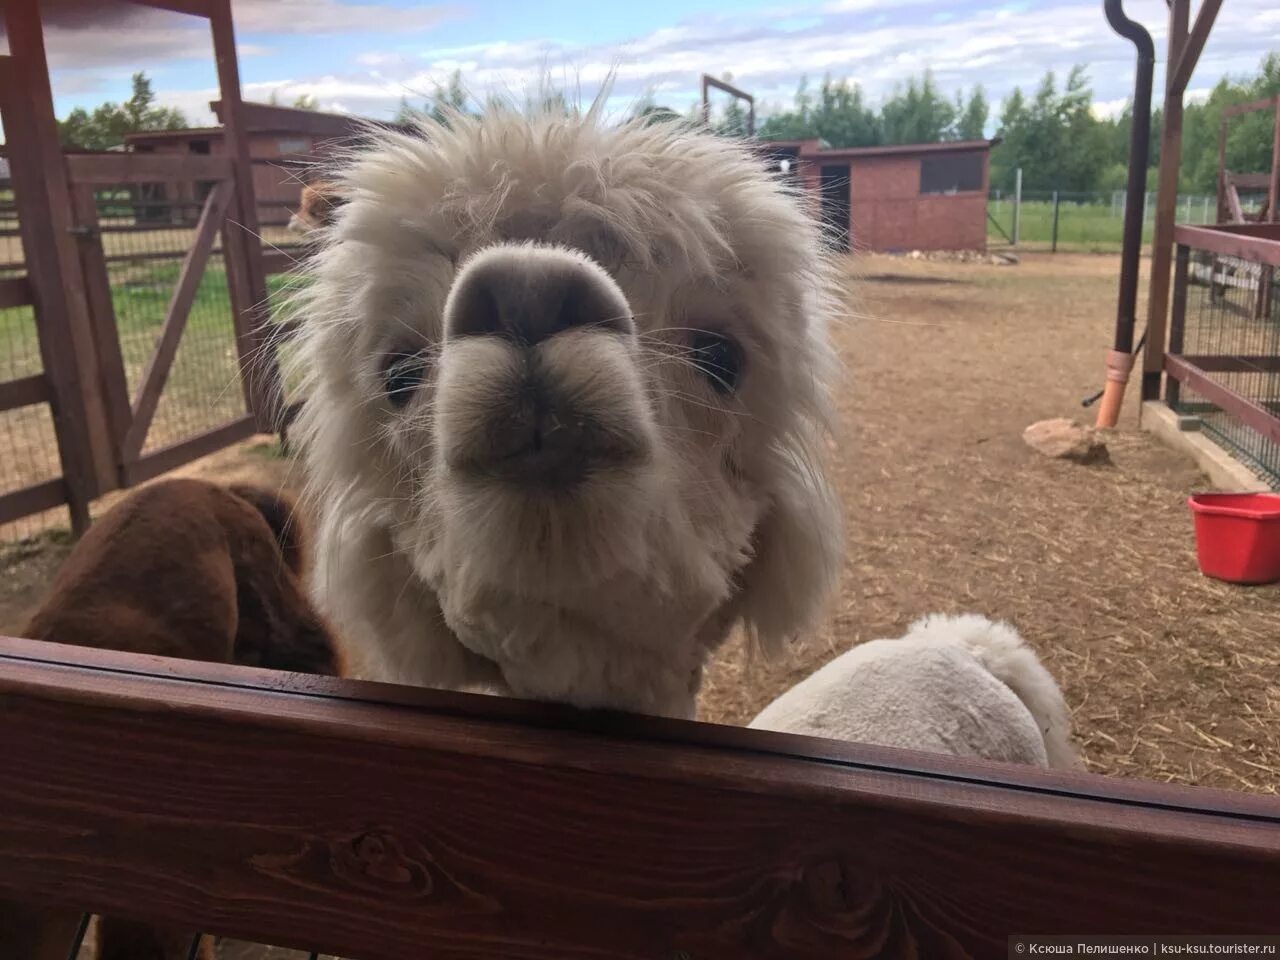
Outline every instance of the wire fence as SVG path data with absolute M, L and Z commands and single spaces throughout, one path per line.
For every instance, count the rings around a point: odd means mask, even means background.
M 1123 191 L 1089 192 L 1023 192 L 1020 204 L 1014 196 L 993 190 L 988 199 L 988 241 L 994 246 L 1011 244 L 1015 238 L 1019 248 L 1068 252 L 1119 252 L 1122 243 L 1125 196 Z M 1179 195 L 1176 206 L 1176 222 L 1195 225 L 1217 223 L 1217 200 L 1213 195 Z M 1150 192 L 1144 197 L 1143 243 L 1151 242 L 1156 206 L 1156 193 Z
M 60 477 L 62 472 L 55 437 L 52 413 L 48 404 L 38 403 L 0 412 L 0 495 Z M 35 313 L 31 306 L 0 307 L 0 384 L 42 374 L 43 366 L 36 330 Z M 25 276 L 25 266 L 20 257 L 20 247 L 16 242 L 20 225 L 17 207 L 7 181 L 0 181 L 0 280 Z M 46 532 L 66 525 L 65 510 L 57 509 L 35 513 L 0 526 L 0 542 L 29 540 Z M 19 256 L 16 262 L 11 259 L 16 249 Z
M 1189 266 L 1185 318 L 1180 325 L 1175 317 L 1169 353 L 1180 355 L 1201 370 L 1207 379 L 1280 420 L 1280 277 L 1276 268 L 1231 257 L 1215 257 L 1196 251 Z M 1280 487 L 1280 445 L 1254 426 L 1227 411 L 1187 385 L 1170 382 L 1168 398 L 1172 408 L 1253 469 L 1274 487 Z
M 193 243 L 202 205 L 211 183 L 106 186 L 94 191 L 97 233 L 128 395 L 135 398 L 149 366 L 187 253 Z M 224 257 L 218 240 L 202 273 L 143 448 L 143 455 L 242 417 L 246 405 Z M 46 402 L 0 412 L 0 496 L 62 475 L 52 412 Z M 32 306 L 0 308 L 0 383 L 41 374 L 43 370 L 35 313 Z M 0 181 L 0 279 L 25 276 L 26 268 L 17 210 L 11 190 Z M 287 258 L 302 254 L 298 237 L 285 229 L 294 206 L 283 200 L 259 203 L 260 231 L 265 249 L 283 251 Z M 58 507 L 0 525 L 0 543 L 25 540 L 67 527 L 66 510 Z M 285 288 L 299 281 L 282 275 L 268 277 L 270 307 L 279 313 Z

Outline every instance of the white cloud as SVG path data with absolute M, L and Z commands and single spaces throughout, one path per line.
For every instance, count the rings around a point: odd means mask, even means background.
M 732 73 L 735 84 L 753 92 L 764 109 L 790 103 L 801 73 L 816 87 L 824 73 L 857 81 L 874 104 L 909 77 L 929 67 L 945 91 L 982 84 L 995 105 L 1017 85 L 1029 91 L 1050 68 L 1062 77 L 1076 63 L 1088 63 L 1100 113 L 1114 115 L 1130 95 L 1133 79 L 1133 48 L 1109 29 L 1095 0 L 978 0 L 800 0 L 798 5 L 756 11 L 698 15 L 630 39 L 596 44 L 572 44 L 556 38 L 504 37 L 502 22 L 474 26 L 494 31 L 493 41 L 438 47 L 409 47 L 405 35 L 426 30 L 455 13 L 450 0 L 416 9 L 352 0 L 234 0 L 239 33 L 250 38 L 241 53 L 266 57 L 273 37 L 285 34 L 361 33 L 398 34 L 395 50 L 367 48 L 347 68 L 327 63 L 313 75 L 300 72 L 295 61 L 282 63 L 280 80 L 246 87 L 246 96 L 265 100 L 274 89 L 283 103 L 307 93 L 323 107 L 378 117 L 391 116 L 402 97 L 419 101 L 458 69 L 474 94 L 524 91 L 546 77 L 589 98 L 613 71 L 613 102 L 624 107 L 648 92 L 681 111 L 698 99 L 698 75 Z M 110 66 L 148 66 L 158 61 L 209 57 L 208 30 L 190 18 L 133 8 L 126 30 L 50 30 L 49 45 L 60 91 L 92 89 Z M 1202 95 L 1222 74 L 1252 71 L 1264 52 L 1280 47 L 1280 6 L 1272 0 L 1234 0 L 1224 6 L 1193 81 L 1193 96 Z M 1162 52 L 1167 12 L 1164 0 L 1128 0 L 1129 14 L 1148 26 Z M 206 117 L 211 91 L 163 92 L 164 101 L 182 107 L 193 118 Z M 1157 102 L 1163 79 L 1162 63 L 1156 77 Z
M 430 5 L 405 8 L 381 3 L 347 2 L 343 0 L 234 0 L 233 13 L 238 31 L 242 33 L 315 34 L 380 31 L 393 32 L 410 32 L 424 30 L 434 26 L 454 13 L 449 7 Z
M 325 88 L 357 111 L 385 116 L 402 96 L 428 92 L 457 68 L 475 93 L 527 88 L 547 74 L 589 95 L 611 70 L 616 73 L 615 96 L 623 101 L 657 90 L 670 105 L 683 109 L 697 98 L 699 73 L 732 73 L 735 84 L 753 92 L 762 103 L 789 103 L 800 75 L 806 72 L 815 85 L 825 72 L 859 82 L 872 103 L 883 98 L 908 77 L 929 68 L 946 91 L 982 84 L 996 103 L 1016 86 L 1033 89 L 1048 68 L 1063 76 L 1077 63 L 1087 63 L 1102 112 L 1118 112 L 1132 91 L 1134 49 L 1110 30 L 1097 6 L 1088 0 L 1053 0 L 1049 6 L 1034 6 L 1021 0 L 983 8 L 950 0 L 833 0 L 763 12 L 693 18 L 622 43 L 574 46 L 552 39 L 505 40 L 445 49 L 425 48 L 418 53 L 367 51 L 360 60 L 370 73 L 325 78 Z M 1224 8 L 1195 77 L 1209 85 L 1224 73 L 1251 71 L 1265 52 L 1280 45 L 1280 11 L 1271 0 L 1235 0 Z M 1134 0 L 1129 14 L 1148 24 L 1159 49 L 1164 43 L 1166 8 L 1162 0 Z M 1157 70 L 1157 97 L 1164 70 Z

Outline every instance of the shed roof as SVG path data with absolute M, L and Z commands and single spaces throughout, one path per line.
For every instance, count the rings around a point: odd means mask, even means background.
M 762 147 L 798 148 L 800 158 L 819 160 L 851 160 L 863 158 L 902 155 L 916 155 L 934 153 L 967 152 L 977 150 L 987 150 L 1001 142 L 999 138 L 987 139 L 843 148 L 824 148 L 818 139 L 761 142 Z

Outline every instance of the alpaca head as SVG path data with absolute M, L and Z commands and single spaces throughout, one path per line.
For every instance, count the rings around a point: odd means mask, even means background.
M 526 116 L 498 109 L 409 133 L 385 133 L 352 160 L 341 178 L 346 202 L 312 262 L 314 279 L 301 296 L 305 325 L 300 357 L 312 380 L 300 427 L 320 520 L 315 593 L 371 676 L 446 686 L 487 678 L 523 696 L 690 715 L 704 658 L 738 622 L 767 646 L 810 624 L 839 568 L 840 523 L 823 471 L 830 357 L 826 329 L 834 302 L 815 224 L 746 147 L 678 124 L 607 126 L 595 116 Z

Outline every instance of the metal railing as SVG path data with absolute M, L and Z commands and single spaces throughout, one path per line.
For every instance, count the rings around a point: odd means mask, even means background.
M 1164 364 L 1167 404 L 1207 434 L 1275 486 L 1280 488 L 1280 287 L 1280 224 L 1252 224 L 1209 228 L 1178 226 L 1175 231 L 1176 254 L 1170 337 Z

